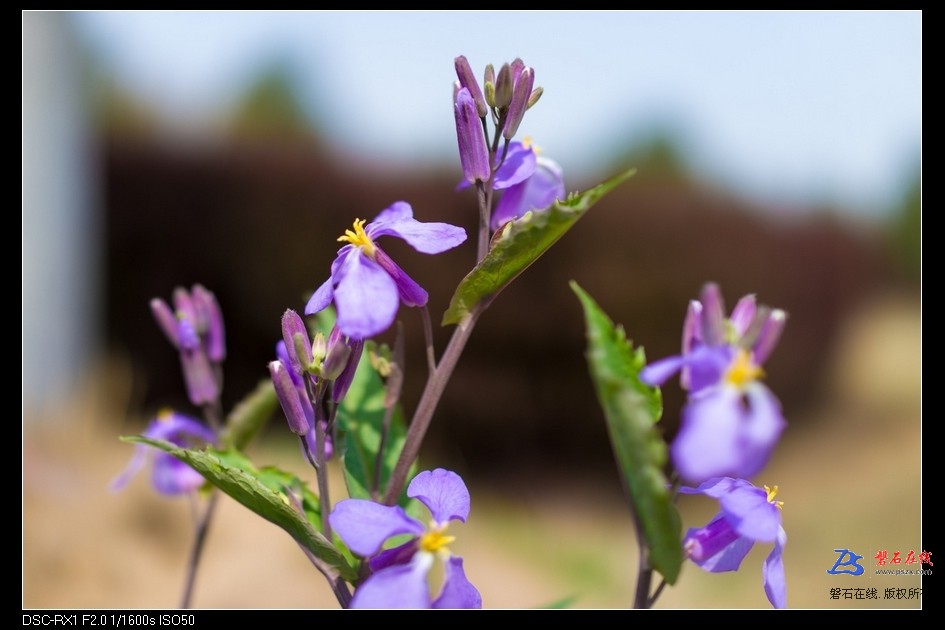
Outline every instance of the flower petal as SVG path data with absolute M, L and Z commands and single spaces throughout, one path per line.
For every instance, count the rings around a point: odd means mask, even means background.
M 369 563 L 372 572 L 377 572 L 390 566 L 405 564 L 409 563 L 418 550 L 418 538 L 413 538 L 405 543 L 396 547 L 384 550 L 370 558 Z
M 656 361 L 645 366 L 640 373 L 640 380 L 645 383 L 652 386 L 660 386 L 674 374 L 680 370 L 688 362 L 684 356 L 676 355 Z
M 421 472 L 412 480 L 407 490 L 407 495 L 420 501 L 429 509 L 434 520 L 441 524 L 454 520 L 465 522 L 470 510 L 470 496 L 467 488 L 461 477 L 454 472 L 439 468 L 434 470 Z
M 495 173 L 493 189 L 498 190 L 508 188 L 526 180 L 534 174 L 536 168 L 537 160 L 534 150 L 520 142 L 511 142 L 504 161 Z M 496 156 L 496 163 L 501 157 L 501 153 Z
M 334 298 L 338 313 L 337 326 L 347 336 L 359 339 L 369 338 L 384 331 L 392 324 L 398 310 L 399 300 L 397 286 L 391 276 L 375 262 L 357 250 L 351 253 L 336 275 L 338 283 L 334 293 Z
M 719 503 L 728 520 L 739 534 L 759 542 L 770 542 L 774 541 L 781 526 L 781 510 L 774 504 L 768 501 L 766 491 L 747 482 L 743 483 L 731 488 L 731 491 L 719 497 Z
M 132 457 L 123 471 L 110 483 L 109 487 L 112 492 L 117 492 L 124 488 L 137 473 L 144 467 L 147 462 L 150 451 L 150 447 L 143 444 L 135 444 L 134 451 Z
M 764 588 L 768 599 L 775 608 L 786 608 L 786 584 L 782 554 L 787 541 L 786 532 L 780 527 L 773 550 L 766 559 L 763 566 L 763 574 Z
M 436 254 L 453 248 L 465 242 L 467 236 L 464 228 L 441 222 L 421 222 L 414 219 L 409 205 L 403 202 L 397 202 L 402 205 L 395 204 L 381 213 L 375 221 L 368 225 L 365 231 L 373 239 L 383 236 L 393 236 L 403 239 L 417 251 L 428 254 Z
M 361 499 L 346 499 L 337 503 L 329 517 L 330 524 L 351 550 L 362 556 L 370 556 L 378 552 L 388 538 L 401 534 L 422 534 L 425 530 L 423 525 L 407 515 L 400 506 L 387 506 Z
M 752 547 L 753 541 L 740 536 L 733 529 L 730 523 L 725 519 L 724 514 L 720 514 L 715 517 L 705 526 L 701 528 L 690 528 L 684 538 L 683 545 L 690 559 L 704 570 L 711 572 L 719 572 L 734 571 L 738 569 L 742 561 Z
M 156 454 L 153 461 L 152 480 L 152 485 L 159 493 L 170 496 L 188 493 L 202 486 L 205 481 L 204 477 L 188 465 L 169 454 L 161 452 Z
M 697 487 L 693 488 L 683 486 L 679 487 L 678 492 L 685 494 L 702 494 L 714 498 L 718 498 L 728 492 L 737 484 L 749 482 L 728 477 L 715 477 L 704 482 Z
M 442 591 L 440 595 L 432 604 L 433 609 L 480 609 L 482 605 L 481 595 L 474 585 L 469 582 L 463 570 L 463 558 L 456 556 L 451 556 L 445 564 L 445 577 Z
M 721 387 L 706 395 L 691 398 L 683 410 L 681 428 L 671 446 L 671 457 L 675 467 L 685 481 L 699 483 L 714 477 L 727 476 L 741 476 L 736 473 L 741 466 L 743 455 L 737 441 L 743 413 L 740 407 L 740 394 L 731 388 Z
M 381 249 L 377 247 L 375 253 L 375 261 L 392 279 L 395 283 L 400 300 L 407 306 L 425 306 L 428 300 L 428 293 L 408 275 Z
M 306 305 L 304 312 L 308 316 L 319 312 L 328 306 L 332 301 L 334 292 L 333 287 L 333 281 L 330 277 L 313 293 Z
M 391 566 L 371 575 L 355 592 L 349 608 L 422 609 L 431 607 L 427 575 L 435 558 L 431 553 L 421 552 L 416 554 L 410 563 Z
M 767 463 L 787 423 L 781 414 L 780 403 L 766 386 L 756 382 L 747 387 L 745 392 L 748 403 L 748 407 L 739 438 L 739 447 L 742 452 L 742 463 L 740 469 L 733 474 L 740 477 L 752 477 L 762 470 Z

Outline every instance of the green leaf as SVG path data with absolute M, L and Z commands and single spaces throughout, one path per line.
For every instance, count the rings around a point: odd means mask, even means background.
M 126 442 L 147 444 L 171 454 L 192 467 L 222 491 L 252 511 L 282 528 L 316 557 L 337 568 L 341 577 L 352 582 L 357 578 L 357 572 L 350 560 L 319 532 L 318 498 L 306 488 L 296 476 L 271 467 L 258 472 L 244 455 L 231 451 L 221 452 L 210 448 L 203 450 L 181 448 L 170 442 L 138 436 L 121 438 Z M 287 493 L 287 489 L 301 495 L 305 514 L 297 511 Z
M 221 442 L 224 447 L 233 447 L 239 450 L 243 450 L 261 429 L 272 415 L 279 403 L 271 380 L 264 379 L 239 403 L 235 407 L 228 416 Z
M 621 327 L 616 327 L 603 311 L 573 280 L 570 285 L 582 303 L 586 319 L 588 343 L 587 360 L 600 403 L 604 411 L 614 452 L 641 535 L 649 551 L 649 562 L 671 585 L 677 580 L 682 561 L 681 524 L 663 469 L 667 459 L 667 446 L 655 424 L 662 414 L 661 390 L 641 383 L 639 373 L 645 365 L 645 356 L 642 348 L 634 350 Z
M 570 195 L 566 201 L 557 201 L 547 210 L 528 212 L 522 217 L 508 223 L 495 234 L 489 252 L 459 284 L 442 319 L 442 325 L 456 324 L 462 321 L 476 306 L 493 298 L 567 232 L 586 211 L 607 193 L 634 174 L 635 170 L 628 170 L 589 190 Z
M 371 499 L 371 490 L 374 486 L 376 464 L 385 413 L 384 401 L 386 390 L 382 379 L 371 365 L 369 355 L 371 348 L 366 347 L 351 385 L 338 411 L 338 420 L 343 438 L 341 449 L 347 487 L 351 498 Z M 381 464 L 379 492 L 382 496 L 405 441 L 406 431 L 402 410 L 399 404 L 394 407 Z

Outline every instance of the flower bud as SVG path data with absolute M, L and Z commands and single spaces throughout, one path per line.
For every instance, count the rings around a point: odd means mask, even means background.
M 271 361 L 268 366 L 276 393 L 288 422 L 290 430 L 298 435 L 304 435 L 312 428 L 314 415 L 311 405 L 307 398 L 303 398 L 299 390 L 294 383 L 289 373 L 281 361 Z
M 192 301 L 198 322 L 198 331 L 202 337 L 208 358 L 214 363 L 221 363 L 225 358 L 226 353 L 225 340 L 225 332 L 221 310 L 214 294 L 201 285 L 196 283 L 192 290 Z
M 292 370 L 298 374 L 304 374 L 312 362 L 311 344 L 309 340 L 308 333 L 304 323 L 300 316 L 293 310 L 287 309 L 282 318 L 282 333 Z
M 522 71 L 514 85 L 513 95 L 510 103 L 507 118 L 503 130 L 503 137 L 510 139 L 515 135 L 522 120 L 526 109 L 528 99 L 531 94 L 534 81 L 534 71 L 530 68 L 526 67 Z
M 153 298 L 150 303 L 150 307 L 153 315 L 157 323 L 166 337 L 176 349 L 179 345 L 179 342 L 177 330 L 178 326 L 178 322 L 172 311 L 166 302 L 159 298 Z
M 454 108 L 458 145 L 463 172 L 466 179 L 470 184 L 480 181 L 487 181 L 491 175 L 491 167 L 489 163 L 489 155 L 484 136 L 481 121 L 477 115 L 476 106 L 467 88 L 461 88 L 457 94 L 454 104 Z
M 495 107 L 501 110 L 507 108 L 511 102 L 514 85 L 511 69 L 508 64 L 503 64 L 499 71 L 495 86 Z
M 485 100 L 479 85 L 465 56 L 458 56 L 454 61 L 457 74 L 461 86 L 467 88 L 476 105 L 478 116 L 481 118 L 485 117 L 488 111 Z
M 495 105 L 495 72 L 492 64 L 487 64 L 484 75 L 484 83 L 485 99 L 488 106 L 494 109 Z

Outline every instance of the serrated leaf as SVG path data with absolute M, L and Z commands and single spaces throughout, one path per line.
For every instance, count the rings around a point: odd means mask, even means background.
M 655 425 L 663 411 L 660 390 L 642 383 L 638 374 L 645 365 L 645 356 L 642 348 L 634 350 L 621 327 L 616 327 L 596 303 L 572 280 L 571 286 L 581 302 L 585 313 L 588 343 L 587 360 L 599 401 L 604 411 L 615 457 L 642 537 L 649 551 L 649 563 L 671 584 L 675 583 L 682 563 L 681 524 L 663 469 L 667 459 L 667 446 Z
M 259 432 L 274 412 L 278 404 L 278 400 L 271 380 L 264 379 L 241 401 L 236 405 L 227 417 L 224 432 L 221 438 L 221 444 L 225 447 L 232 446 L 242 451 Z
M 337 568 L 340 576 L 349 581 L 357 579 L 357 572 L 346 556 L 336 548 L 315 528 L 319 524 L 317 496 L 304 489 L 304 485 L 293 475 L 271 468 L 261 472 L 254 469 L 245 457 L 232 451 L 222 452 L 211 449 L 200 450 L 181 448 L 170 442 L 137 436 L 121 438 L 126 442 L 147 444 L 171 454 L 195 469 L 216 487 L 252 511 L 283 529 L 316 557 Z M 303 506 L 307 505 L 304 515 L 295 508 L 285 491 L 286 487 L 296 489 L 302 488 Z
M 343 437 L 342 452 L 346 482 L 350 498 L 371 499 L 371 489 L 374 484 L 377 455 L 380 445 L 385 410 L 384 401 L 386 391 L 382 379 L 371 365 L 368 355 L 370 349 L 365 350 L 351 385 L 338 411 L 338 421 Z M 400 405 L 395 405 L 385 445 L 385 452 L 382 458 L 379 491 L 382 496 L 406 439 L 405 423 Z
M 528 212 L 522 217 L 508 223 L 495 234 L 489 252 L 459 284 L 442 319 L 442 325 L 456 324 L 462 321 L 477 305 L 493 298 L 515 278 L 536 260 L 570 229 L 581 216 L 602 197 L 634 174 L 635 170 L 629 170 L 581 193 L 573 194 L 564 202 L 556 201 L 548 210 Z

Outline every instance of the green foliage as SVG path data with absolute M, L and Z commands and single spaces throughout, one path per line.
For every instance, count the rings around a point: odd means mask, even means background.
M 570 195 L 566 201 L 556 202 L 547 210 L 529 212 L 519 219 L 509 222 L 494 235 L 489 252 L 459 284 L 443 317 L 442 325 L 458 324 L 477 306 L 491 300 L 516 277 L 536 260 L 567 232 L 584 213 L 602 197 L 634 174 L 634 170 L 628 170 L 586 191 Z
M 380 447 L 385 412 L 384 401 L 386 392 L 384 382 L 371 364 L 369 356 L 372 349 L 369 345 L 365 350 L 352 383 L 338 411 L 338 420 L 342 435 L 342 442 L 339 446 L 344 465 L 345 478 L 349 494 L 353 498 L 370 499 L 374 485 L 378 451 Z M 395 405 L 393 411 L 382 457 L 378 491 L 382 495 L 402 449 L 406 438 L 405 422 L 400 405 Z
M 634 350 L 621 327 L 616 327 L 603 311 L 575 282 L 570 285 L 582 303 L 586 319 L 588 344 L 587 359 L 600 404 L 603 408 L 614 453 L 639 530 L 649 552 L 649 563 L 671 584 L 676 581 L 682 563 L 681 526 L 678 512 L 673 503 L 668 482 L 662 471 L 667 459 L 667 446 L 655 425 L 662 413 L 661 390 L 642 383 L 638 376 L 645 364 L 645 356 L 642 348 Z
M 276 409 L 278 405 L 278 399 L 270 379 L 264 379 L 239 403 L 233 409 L 226 419 L 226 425 L 221 441 L 224 448 L 232 447 L 242 451 L 259 432 Z
M 318 558 L 336 568 L 343 579 L 353 581 L 358 575 L 350 559 L 337 549 L 318 530 L 321 526 L 318 498 L 294 475 L 271 467 L 258 471 L 245 456 L 235 451 L 220 451 L 210 448 L 203 450 L 181 448 L 170 442 L 137 436 L 121 438 L 126 442 L 146 444 L 171 454 L 195 469 L 216 487 L 255 513 L 285 530 L 301 545 Z M 302 512 L 296 506 L 300 501 L 302 505 Z M 295 497 L 296 501 L 290 500 L 289 492 Z

